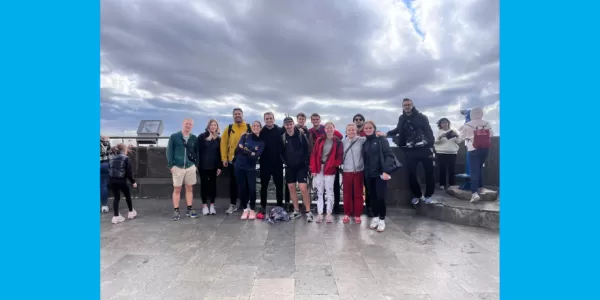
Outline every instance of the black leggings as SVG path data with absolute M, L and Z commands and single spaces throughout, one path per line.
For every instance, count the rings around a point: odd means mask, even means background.
M 441 186 L 455 186 L 455 170 L 456 158 L 457 154 L 437 154 L 436 156 L 438 160 L 439 171 L 440 173 L 439 180 Z
M 383 180 L 379 177 L 371 177 L 366 180 L 368 189 L 369 197 L 371 202 L 371 206 L 374 216 L 374 217 L 378 217 L 382 220 L 384 220 L 386 216 L 386 207 L 385 198 L 387 186 L 387 181 Z
M 215 203 L 217 185 L 216 184 L 217 170 L 213 169 L 205 170 L 203 169 L 199 171 L 200 175 L 201 183 L 201 190 L 200 192 L 203 205 L 204 204 L 208 204 L 209 201 L 211 205 Z
M 122 182 L 118 181 L 116 182 L 112 181 L 111 183 L 111 187 L 114 199 L 113 202 L 113 208 L 114 216 L 119 216 L 119 204 L 121 195 L 121 191 L 124 195 L 128 206 L 129 212 L 133 211 L 133 208 L 131 196 L 129 188 L 126 182 Z

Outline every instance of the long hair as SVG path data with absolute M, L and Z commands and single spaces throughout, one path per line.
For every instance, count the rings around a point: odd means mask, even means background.
M 209 135 L 207 138 L 208 139 L 212 140 L 217 138 L 219 136 L 220 132 L 220 127 L 218 121 L 215 119 L 211 119 L 207 122 L 206 131 L 207 131 Z M 210 125 L 214 122 L 217 126 L 217 127 L 214 134 L 210 132 Z
M 436 124 L 437 124 L 438 128 L 438 129 L 442 129 L 442 122 L 446 121 L 448 124 L 448 129 L 450 129 L 451 123 L 447 118 L 442 118 L 438 120 Z

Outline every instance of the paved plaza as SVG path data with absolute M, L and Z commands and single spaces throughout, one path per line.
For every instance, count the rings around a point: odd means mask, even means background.
M 185 218 L 185 206 L 182 205 L 182 220 L 171 222 L 172 206 L 170 199 L 133 199 L 139 218 L 115 225 L 110 223 L 112 212 L 101 217 L 101 299 L 147 300 L 160 299 L 212 299 L 343 300 L 356 299 L 377 300 L 381 299 L 398 300 L 448 300 L 499 299 L 499 235 L 497 230 L 460 226 L 420 217 L 411 216 L 398 210 L 388 210 L 386 232 L 380 233 L 368 229 L 368 220 L 364 215 L 362 224 L 343 224 L 339 215 L 333 224 L 306 223 L 304 218 L 280 224 L 270 225 L 260 220 L 241 221 L 239 212 L 229 217 L 223 213 L 228 200 L 222 199 L 218 201 L 219 212 L 216 216 L 201 216 L 196 219 Z M 123 200 L 121 213 L 126 217 L 126 205 Z M 199 208 L 199 200 L 194 205 Z

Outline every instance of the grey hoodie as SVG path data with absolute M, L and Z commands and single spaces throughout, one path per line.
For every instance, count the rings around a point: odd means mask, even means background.
M 342 164 L 343 168 L 343 172 L 360 172 L 364 170 L 364 163 L 362 155 L 362 147 L 366 140 L 365 137 L 356 136 L 351 142 L 349 138 L 342 139 L 344 150 L 345 158 Z M 355 139 L 356 141 L 353 146 L 349 149 L 350 146 Z

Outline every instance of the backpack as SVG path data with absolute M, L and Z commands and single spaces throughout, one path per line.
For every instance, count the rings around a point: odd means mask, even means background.
M 233 131 L 233 124 L 229 124 L 228 131 L 228 136 L 231 136 L 231 134 Z M 250 124 L 246 124 L 247 126 L 247 133 L 251 133 L 251 126 Z
M 284 208 L 277 206 L 273 208 L 272 208 L 268 214 L 265 220 L 266 221 L 270 224 L 274 224 L 277 222 L 282 222 L 289 221 L 290 219 L 289 215 L 287 213 Z
M 300 142 L 302 147 L 304 144 L 304 139 L 307 139 L 305 134 L 304 133 L 299 131 L 300 135 Z M 283 148 L 285 151 L 286 143 L 286 136 L 287 132 L 284 132 L 282 135 Z
M 474 149 L 489 149 L 491 146 L 491 141 L 490 130 L 483 125 L 479 128 L 468 125 L 469 127 L 473 128 L 474 136 L 473 141 L 472 139 L 473 145 Z

